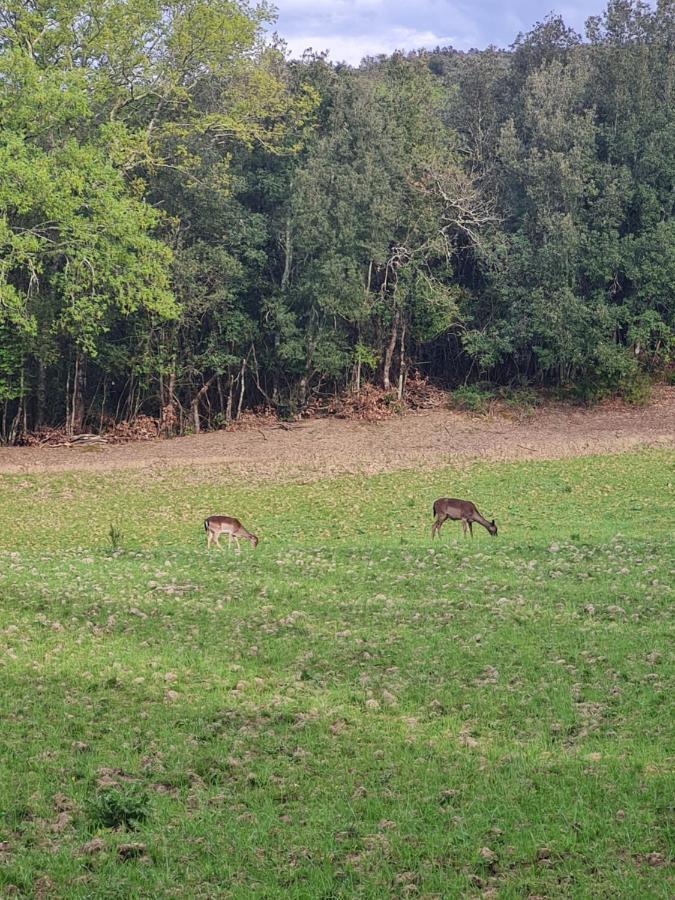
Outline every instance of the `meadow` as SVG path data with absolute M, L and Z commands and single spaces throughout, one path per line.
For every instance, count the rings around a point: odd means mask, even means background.
M 496 463 L 310 482 L 241 484 L 214 467 L 0 477 L 0 895 L 47 897 L 420 898 L 486 897 L 513 898 L 672 897 L 672 611 L 675 578 L 675 469 L 671 452 L 648 452 L 529 463 Z M 430 541 L 432 501 L 442 494 L 469 498 L 500 527 L 496 539 L 476 525 L 474 539 L 462 538 L 460 524 L 445 523 L 439 540 Z M 202 519 L 213 512 L 235 515 L 261 538 L 257 550 L 206 552 Z

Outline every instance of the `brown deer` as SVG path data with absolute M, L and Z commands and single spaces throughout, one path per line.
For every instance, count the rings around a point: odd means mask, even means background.
M 475 522 L 483 526 L 493 536 L 497 536 L 497 528 L 494 519 L 490 522 L 483 517 L 472 502 L 448 498 L 438 498 L 433 505 L 433 513 L 436 519 L 432 527 L 432 540 L 444 522 L 449 519 L 454 521 L 461 520 L 463 532 L 466 535 L 467 527 L 473 538 L 472 525 Z
M 237 553 L 240 553 L 239 539 L 249 540 L 254 549 L 258 543 L 258 537 L 246 530 L 238 519 L 227 516 L 214 515 L 207 518 L 204 522 L 204 526 L 207 538 L 207 548 L 208 550 L 215 541 L 216 546 L 220 546 L 219 539 L 221 534 L 228 534 L 228 547 L 231 547 L 232 541 L 236 541 Z

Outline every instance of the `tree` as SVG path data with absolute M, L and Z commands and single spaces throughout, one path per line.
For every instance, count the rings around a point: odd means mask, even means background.
M 409 370 L 417 368 L 448 386 L 476 378 L 501 383 L 524 381 L 560 387 L 590 398 L 618 390 L 627 393 L 672 360 L 674 327 L 675 23 L 672 3 L 611 0 L 603 14 L 588 19 L 585 41 L 555 15 L 517 38 L 510 50 L 458 52 L 448 48 L 367 59 L 357 68 L 332 64 L 322 54 L 286 61 L 281 43 L 264 35 L 270 11 L 233 0 L 99 0 L 51 4 L 38 0 L 8 0 L 0 10 L 0 422 L 3 441 L 46 422 L 91 428 L 146 412 L 159 418 L 164 433 L 226 424 L 261 401 L 284 415 L 372 379 L 402 399 Z
M 101 336 L 113 329 L 116 318 L 128 318 L 142 309 L 148 316 L 171 319 L 178 313 L 169 283 L 171 224 L 159 208 L 166 207 L 163 173 L 175 173 L 183 184 L 206 183 L 225 197 L 229 189 L 228 170 L 232 146 L 260 144 L 274 150 L 284 138 L 285 125 L 301 122 L 314 103 L 310 96 L 289 96 L 281 53 L 261 40 L 261 28 L 268 16 L 263 7 L 253 10 L 233 2 L 195 0 L 168 5 L 144 0 L 54 6 L 12 0 L 0 11 L 0 212 L 5 226 L 0 234 L 6 254 L 2 276 L 15 308 L 23 308 L 28 330 L 36 334 L 31 348 L 22 350 L 21 381 L 24 392 L 33 368 L 37 370 L 37 421 L 42 419 L 47 369 L 52 369 L 60 391 L 66 387 L 67 425 L 74 430 L 82 426 L 87 363 L 98 355 Z M 71 360 L 65 367 L 57 362 L 59 350 Z M 209 153 L 208 172 L 201 159 Z

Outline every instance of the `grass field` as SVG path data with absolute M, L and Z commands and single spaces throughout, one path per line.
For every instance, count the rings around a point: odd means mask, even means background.
M 672 897 L 672 684 L 669 680 L 675 567 L 675 471 L 672 454 L 655 452 L 524 464 L 497 464 L 300 484 L 227 484 L 215 469 L 1 478 L 0 486 L 0 896 L 81 897 L 383 898 L 388 897 Z M 500 525 L 497 539 L 478 527 L 473 542 L 449 522 L 431 543 L 431 504 L 438 495 L 467 496 Z M 238 515 L 260 538 L 259 548 L 206 554 L 202 519 L 211 512 Z

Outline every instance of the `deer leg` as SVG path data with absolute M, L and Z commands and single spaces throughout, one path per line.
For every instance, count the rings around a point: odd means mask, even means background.
M 472 523 L 471 521 L 468 521 L 468 525 L 470 534 L 473 539 Z
M 467 532 L 467 522 L 465 519 L 461 519 L 463 535 L 465 536 Z
M 207 530 L 206 534 L 207 544 L 207 550 L 209 550 L 211 546 L 212 539 L 211 534 L 211 532 Z
M 239 540 L 237 536 L 233 536 L 236 544 L 236 551 L 238 555 L 241 553 L 240 545 Z

